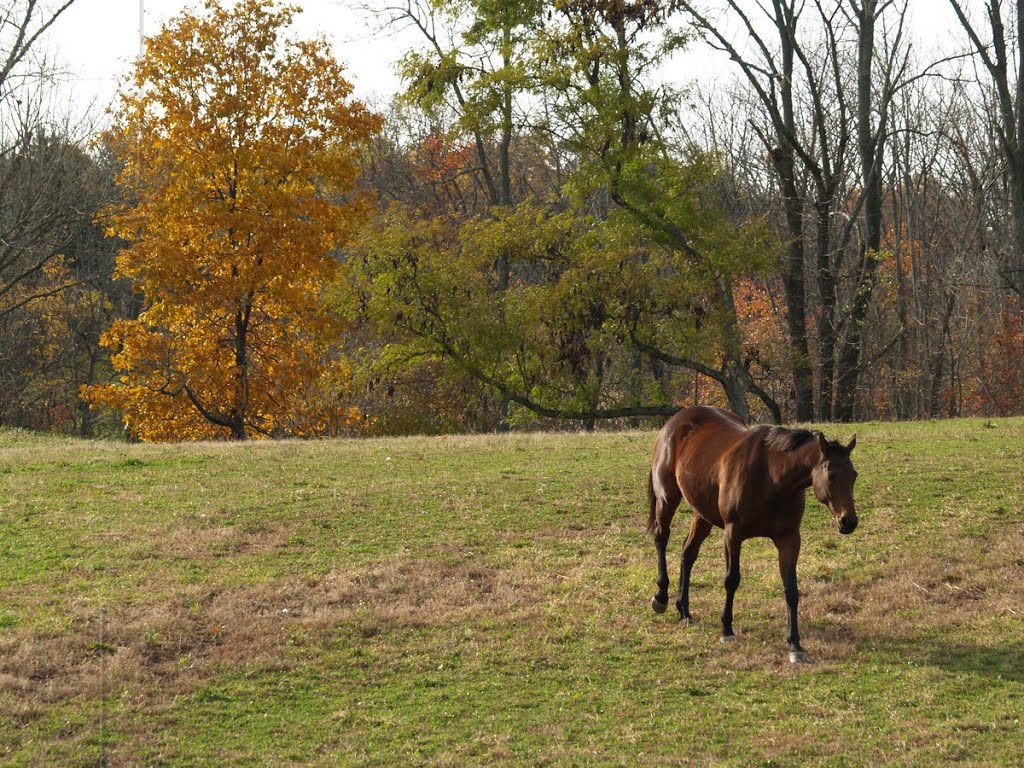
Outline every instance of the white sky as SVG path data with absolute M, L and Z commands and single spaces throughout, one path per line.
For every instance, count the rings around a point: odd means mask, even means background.
M 73 102 L 83 111 L 90 103 L 97 114 L 113 100 L 120 80 L 129 70 L 139 50 L 140 0 L 78 0 L 59 18 L 47 37 L 46 45 L 67 70 L 66 87 Z M 358 97 L 365 100 L 385 99 L 400 86 L 393 67 L 403 51 L 420 41 L 412 31 L 393 37 L 373 37 L 360 15 L 344 6 L 341 0 L 290 0 L 304 8 L 291 32 L 301 38 L 322 34 L 333 43 L 336 57 L 346 65 Z M 911 16 L 918 50 L 922 55 L 937 47 L 949 50 L 953 42 L 950 32 L 956 22 L 946 0 L 910 0 Z M 734 72 L 724 59 L 706 54 L 701 43 L 694 42 L 677 71 L 685 78 L 714 79 L 715 75 Z M 146 34 L 156 33 L 164 22 L 187 7 L 199 7 L 200 0 L 144 0 Z
M 112 103 L 119 82 L 129 71 L 139 52 L 140 0 L 77 0 L 55 23 L 48 35 L 47 46 L 67 72 L 66 83 L 75 103 L 82 107 L 93 102 L 101 109 Z M 308 38 L 322 33 L 334 45 L 335 55 L 346 66 L 359 98 L 385 97 L 395 92 L 399 84 L 394 72 L 394 64 L 411 39 L 407 35 L 402 43 L 393 38 L 373 39 L 361 16 L 343 7 L 338 0 L 293 0 L 292 4 L 304 8 L 290 31 L 294 36 Z M 165 22 L 185 9 L 202 7 L 201 0 L 144 0 L 144 27 L 146 35 L 157 33 Z

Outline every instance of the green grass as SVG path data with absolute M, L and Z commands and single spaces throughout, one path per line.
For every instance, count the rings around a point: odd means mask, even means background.
M 747 542 L 734 616 L 739 641 L 725 647 L 717 641 L 723 596 L 720 533 L 713 534 L 695 568 L 691 602 L 699 623 L 687 628 L 649 610 L 655 573 L 653 544 L 646 535 L 645 480 L 654 433 L 523 435 L 224 445 L 150 446 L 68 440 L 0 430 L 0 763 L 7 765 L 735 765 L 1018 765 L 1024 752 L 1024 420 L 858 425 L 858 531 L 840 538 L 823 507 L 809 503 L 800 568 L 802 635 L 813 665 L 789 666 L 785 646 L 785 613 L 774 550 L 766 540 Z M 678 519 L 671 545 L 677 559 L 686 518 Z

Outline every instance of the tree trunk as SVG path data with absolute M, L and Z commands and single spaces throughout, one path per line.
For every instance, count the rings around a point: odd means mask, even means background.
M 246 440 L 246 423 L 248 399 L 248 340 L 247 336 L 250 313 L 248 305 L 236 312 L 235 321 L 235 364 L 233 374 L 235 378 L 235 385 L 229 419 L 232 440 Z
M 777 5 L 776 24 L 779 34 L 782 57 L 782 78 L 780 84 L 781 113 L 776 110 L 774 121 L 779 146 L 777 152 L 776 170 L 779 175 L 788 232 L 789 242 L 784 272 L 789 340 L 792 357 L 792 372 L 797 420 L 810 421 L 813 414 L 813 376 L 807 339 L 804 236 L 803 229 L 803 215 L 804 201 L 797 188 L 793 141 L 797 133 L 792 89 L 794 62 L 796 51 L 796 32 L 797 16 L 792 6 Z
M 750 423 L 750 414 L 746 399 L 747 391 L 741 371 L 737 366 L 738 361 L 729 360 L 724 363 L 722 385 L 728 400 L 730 409 L 735 414 L 745 423 Z
M 742 361 L 742 342 L 731 284 L 726 280 L 720 278 L 715 281 L 719 302 L 724 311 L 725 319 L 721 383 L 729 402 L 730 409 L 746 423 L 750 421 L 750 414 L 746 399 L 749 390 L 750 376 Z
M 93 436 L 94 413 L 90 403 L 80 399 L 81 407 L 81 415 L 80 436 L 84 438 L 89 438 Z M 88 345 L 88 352 L 89 364 L 85 384 L 91 387 L 95 382 L 95 373 L 99 351 L 98 345 Z M 85 342 L 88 344 L 88 337 Z
M 785 254 L 783 275 L 787 313 L 787 326 L 792 364 L 792 371 L 797 421 L 810 421 L 813 417 L 813 380 L 807 336 L 806 319 L 806 295 L 804 273 L 803 200 L 798 191 L 795 178 L 795 165 L 792 147 L 786 144 L 772 150 L 772 160 L 779 178 L 785 213 L 788 241 Z
M 816 269 L 821 315 L 818 329 L 819 339 L 818 355 L 819 365 L 819 389 L 817 419 L 821 421 L 831 421 L 834 417 L 833 409 L 834 393 L 836 341 L 836 279 L 831 256 L 831 201 L 827 197 L 824 202 L 820 200 L 815 204 L 817 236 L 816 249 Z
M 856 396 L 863 350 L 863 326 L 873 296 L 874 276 L 878 262 L 877 254 L 864 250 L 861 257 L 862 273 L 849 317 L 847 332 L 840 347 L 838 358 L 839 371 L 836 384 L 834 416 L 837 421 L 844 422 L 854 421 L 855 416 Z
M 942 318 L 941 331 L 938 342 L 929 362 L 929 384 L 928 413 L 930 417 L 937 418 L 942 415 L 942 408 L 941 387 L 943 382 L 944 364 L 946 356 L 946 342 L 950 335 L 950 326 L 955 305 L 956 296 L 953 291 L 949 291 L 944 312 Z M 951 408 L 953 399 L 951 394 L 950 403 Z M 952 349 L 949 356 L 952 362 Z
M 857 129 L 863 191 L 864 241 L 861 250 L 859 278 L 839 356 L 840 368 L 836 391 L 835 416 L 838 421 L 850 421 L 854 418 L 856 395 L 863 351 L 863 328 L 872 302 L 881 241 L 882 211 L 881 157 L 884 143 L 884 108 L 877 132 L 872 122 L 872 67 L 874 51 L 874 31 L 877 0 L 864 0 L 859 10 L 858 49 L 858 90 Z

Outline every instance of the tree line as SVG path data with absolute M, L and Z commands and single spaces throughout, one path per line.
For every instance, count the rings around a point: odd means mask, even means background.
M 751 421 L 844 421 L 1022 413 L 1024 264 L 1024 65 L 1015 31 L 1024 21 L 1024 1 L 991 0 L 982 10 L 946 0 L 958 24 L 942 47 L 929 51 L 911 34 L 909 0 L 727 0 L 714 12 L 685 0 L 383 0 L 363 9 L 383 31 L 412 30 L 419 42 L 401 56 L 401 93 L 372 107 L 359 102 L 326 41 L 298 39 L 290 31 L 297 8 L 271 0 L 210 1 L 169 21 L 147 44 L 102 131 L 60 116 L 38 40 L 75 0 L 43 9 L 35 0 L 16 0 L 0 20 L 0 388 L 0 421 L 35 429 L 160 440 L 488 430 L 513 427 L 643 425 L 694 402 L 720 404 Z M 714 81 L 684 72 L 685 52 L 714 51 L 721 65 Z

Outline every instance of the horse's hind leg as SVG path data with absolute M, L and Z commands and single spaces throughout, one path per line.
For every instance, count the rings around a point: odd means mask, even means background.
M 657 591 L 651 602 L 652 609 L 657 613 L 664 613 L 668 605 L 668 597 L 669 579 L 667 570 L 666 551 L 669 539 L 672 519 L 681 500 L 681 495 L 675 485 L 667 486 L 662 483 L 652 474 L 650 491 L 650 499 L 652 507 L 651 523 L 657 549 L 658 565 Z
M 689 590 L 690 578 L 693 565 L 699 555 L 700 547 L 711 531 L 712 525 L 695 513 L 692 518 L 691 527 L 683 548 L 680 567 L 680 587 L 676 605 L 681 621 L 690 622 L 692 618 L 689 609 Z

